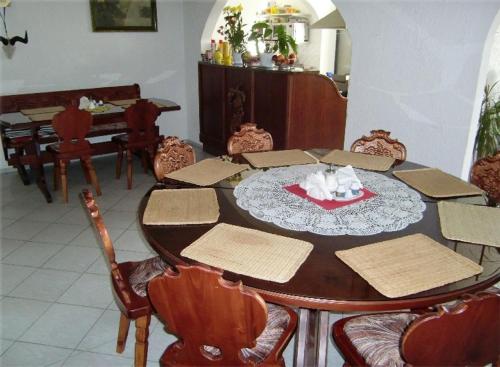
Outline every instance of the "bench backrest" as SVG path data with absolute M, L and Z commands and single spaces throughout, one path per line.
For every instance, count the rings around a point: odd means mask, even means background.
M 0 96 L 0 113 L 5 113 L 16 112 L 22 109 L 36 108 L 54 106 L 59 106 L 78 105 L 79 100 L 82 96 L 91 97 L 96 100 L 102 100 L 107 101 L 140 98 L 140 88 L 138 84 L 129 85 L 106 87 L 81 89 L 77 90 L 66 90 L 45 92 L 24 94 L 6 95 Z

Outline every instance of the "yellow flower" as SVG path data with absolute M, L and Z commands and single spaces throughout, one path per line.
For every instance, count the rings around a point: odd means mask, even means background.
M 244 9 L 243 8 L 241 4 L 239 4 L 239 5 L 235 7 L 236 12 L 240 12 Z

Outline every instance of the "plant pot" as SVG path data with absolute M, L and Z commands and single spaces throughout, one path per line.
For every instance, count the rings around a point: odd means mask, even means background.
M 241 53 L 233 52 L 232 57 L 233 55 L 233 65 L 240 66 L 244 65 L 243 64 L 242 55 Z
M 272 53 L 261 53 L 260 56 L 260 65 L 264 67 L 272 67 L 274 66 L 272 58 L 275 55 Z

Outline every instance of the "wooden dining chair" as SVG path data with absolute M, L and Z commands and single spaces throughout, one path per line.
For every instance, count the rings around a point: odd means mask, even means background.
M 156 153 L 153 164 L 154 172 L 157 180 L 160 181 L 169 173 L 195 163 L 196 159 L 194 150 L 190 145 L 183 142 L 177 137 L 169 136 L 162 141 L 159 146 Z
M 284 366 L 282 352 L 294 331 L 297 323 L 297 316 L 290 308 L 265 303 L 257 293 L 244 287 L 241 282 L 235 283 L 223 279 L 221 270 L 199 266 L 190 266 L 178 265 L 178 274 L 172 269 L 167 269 L 163 275 L 152 280 L 148 286 L 150 299 L 169 332 L 179 337 L 178 341 L 167 347 L 160 360 L 160 366 L 228 366 L 251 365 Z
M 126 109 L 124 113 L 124 118 L 130 131 L 126 134 L 115 135 L 112 139 L 118 146 L 118 152 L 116 166 L 116 178 L 119 179 L 121 175 L 123 155 L 126 151 L 127 167 L 127 188 L 132 189 L 132 154 L 136 152 L 141 152 L 142 163 L 145 173 L 147 173 L 149 164 L 148 161 L 152 163 L 158 144 L 163 137 L 158 135 L 155 122 L 160 113 L 159 109 L 154 103 L 141 99 Z
M 485 191 L 488 201 L 488 206 L 496 206 L 500 205 L 500 152 L 497 152 L 494 156 L 490 156 L 479 159 L 473 165 L 471 170 L 470 181 L 481 189 Z
M 81 196 L 84 202 L 85 207 L 100 241 L 111 272 L 111 280 L 115 302 L 121 312 L 116 349 L 117 353 L 122 353 L 125 349 L 130 320 L 135 320 L 136 333 L 134 367 L 146 366 L 148 347 L 149 326 L 152 312 L 152 308 L 147 295 L 147 284 L 150 280 L 164 271 L 167 266 L 160 257 L 155 257 L 140 261 L 132 262 L 117 263 L 113 246 L 111 239 L 105 226 L 97 205 L 91 193 L 87 190 L 83 190 Z
M 227 150 L 229 155 L 251 152 L 269 151 L 273 149 L 273 140 L 271 134 L 263 129 L 258 129 L 256 123 L 245 123 L 240 126 L 240 130 L 233 133 L 233 134 L 229 139 L 227 143 Z
M 392 313 L 361 315 L 345 318 L 335 322 L 332 328 L 332 335 L 335 343 L 345 358 L 345 366 L 431 366 L 482 366 L 492 362 L 495 366 L 500 357 L 500 295 L 495 287 L 487 291 L 465 296 L 453 306 L 438 306 L 437 311 L 419 315 L 414 313 Z
M 399 161 L 405 161 L 406 157 L 406 146 L 396 139 L 391 139 L 389 131 L 379 130 L 372 130 L 370 136 L 362 136 L 361 138 L 354 141 L 350 148 L 351 152 L 355 152 L 375 155 L 392 157 Z
M 73 159 L 79 159 L 86 178 L 87 183 L 91 183 L 95 188 L 97 195 L 101 195 L 101 190 L 98 181 L 96 173 L 91 161 L 92 149 L 90 144 L 85 138 L 92 125 L 92 114 L 84 110 L 80 110 L 75 106 L 69 106 L 63 111 L 57 114 L 53 117 L 52 126 L 58 137 L 59 143 L 49 144 L 45 149 L 52 154 L 54 165 L 54 189 L 57 190 L 59 181 L 62 187 L 64 202 L 68 202 L 67 165 Z

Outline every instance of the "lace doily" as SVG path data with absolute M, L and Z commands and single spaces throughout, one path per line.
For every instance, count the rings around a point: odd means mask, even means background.
M 328 168 L 323 164 L 317 164 L 276 168 L 255 174 L 245 179 L 234 189 L 237 205 L 246 210 L 257 219 L 273 223 L 283 228 L 298 231 L 306 231 L 323 235 L 371 235 L 383 232 L 399 231 L 411 224 L 421 220 L 426 207 L 419 194 L 401 182 L 373 172 L 355 169 L 356 174 L 367 189 L 377 194 L 375 197 L 333 210 L 326 210 L 311 202 L 287 191 L 283 186 L 299 183 L 308 174 Z

